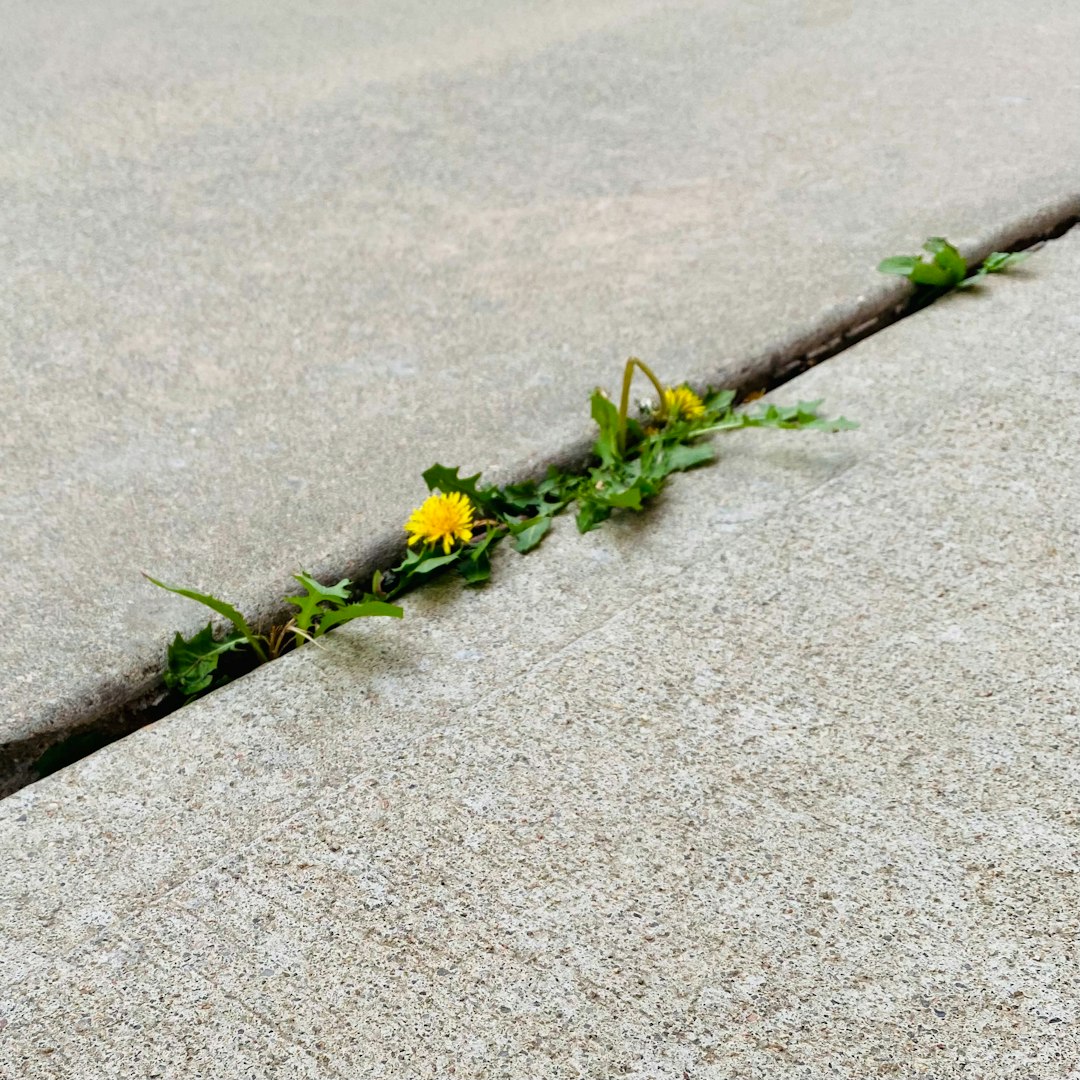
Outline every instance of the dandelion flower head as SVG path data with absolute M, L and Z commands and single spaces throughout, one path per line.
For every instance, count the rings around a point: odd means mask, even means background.
M 472 539 L 473 508 L 468 498 L 459 492 L 446 495 L 438 494 L 430 496 L 410 516 L 404 528 L 409 533 L 408 544 L 442 544 L 444 553 L 449 554 L 456 541 L 467 543 Z
M 669 387 L 664 390 L 664 402 L 667 418 L 672 421 L 681 420 L 697 420 L 705 415 L 705 409 L 703 401 L 686 384 L 673 388 Z

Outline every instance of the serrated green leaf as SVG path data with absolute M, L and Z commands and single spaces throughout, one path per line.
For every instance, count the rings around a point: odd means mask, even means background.
M 304 572 L 292 576 L 304 586 L 309 595 L 317 595 L 320 599 L 332 603 L 349 599 L 349 587 L 352 583 L 348 578 L 342 579 L 335 585 L 323 585 Z
M 799 401 L 796 406 L 794 419 L 801 423 L 807 423 L 819 419 L 819 408 L 823 403 L 823 399 L 818 399 L 811 401 Z
M 666 472 L 684 471 L 715 459 L 716 453 L 714 448 L 705 442 L 691 445 L 677 444 L 667 449 L 664 455 L 666 468 Z
M 351 604 L 322 613 L 318 626 L 313 636 L 318 638 L 335 626 L 358 618 L 371 617 L 380 617 L 403 618 L 403 609 L 396 605 L 380 601 L 367 601 L 359 603 Z
M 523 521 L 509 524 L 509 529 L 514 538 L 513 546 L 517 552 L 524 554 L 537 547 L 551 526 L 551 514 L 542 514 Z
M 167 668 L 164 674 L 165 687 L 178 690 L 189 697 L 209 687 L 217 669 L 220 656 L 226 652 L 233 651 L 246 642 L 244 635 L 237 630 L 219 641 L 215 641 L 211 622 L 189 640 L 177 633 L 167 652 Z
M 478 484 L 482 474 L 478 473 L 468 477 L 459 477 L 460 466 L 451 469 L 440 464 L 435 464 L 421 474 L 430 492 L 437 490 L 443 494 L 460 493 L 468 497 L 475 507 L 482 508 L 487 507 L 491 501 L 496 489 L 491 487 L 479 489 Z
M 823 417 L 817 412 L 823 400 L 814 401 L 802 401 L 794 406 L 781 406 L 770 403 L 755 413 L 748 412 L 743 414 L 746 427 L 768 427 L 789 430 L 797 429 L 830 431 L 853 430 L 859 425 L 845 418 L 831 419 Z
M 315 619 L 326 614 L 320 604 L 327 604 L 332 608 L 339 608 L 348 602 L 350 596 L 348 586 L 352 583 L 347 579 L 343 579 L 335 586 L 323 586 L 304 572 L 292 576 L 307 590 L 304 595 L 286 597 L 285 601 L 296 606 L 300 610 L 295 617 L 297 627 L 302 631 L 309 631 Z
M 747 410 L 738 414 L 746 427 L 780 426 L 783 420 L 780 410 L 775 404 L 770 403 L 759 407 L 755 411 Z
M 200 603 L 228 619 L 245 638 L 264 663 L 267 658 L 261 644 L 238 610 L 231 605 L 209 594 L 204 594 L 196 591 L 168 585 L 145 574 L 144 575 L 150 582 L 161 588 Z
M 739 429 L 750 425 L 748 421 L 748 414 L 744 412 L 729 412 L 707 426 L 694 432 L 695 437 L 702 437 L 723 431 Z

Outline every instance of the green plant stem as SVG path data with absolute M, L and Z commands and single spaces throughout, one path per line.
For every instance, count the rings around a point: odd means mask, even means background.
M 621 454 L 625 448 L 625 437 L 631 385 L 635 366 L 641 370 L 652 383 L 658 393 L 659 401 L 657 420 L 661 422 L 666 418 L 666 403 L 663 388 L 656 376 L 646 364 L 636 357 L 631 357 L 627 360 L 624 370 L 618 417 L 618 449 Z

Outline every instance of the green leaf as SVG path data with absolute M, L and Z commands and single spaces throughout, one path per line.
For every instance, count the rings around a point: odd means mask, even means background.
M 530 509 L 540 503 L 543 498 L 535 481 L 527 481 L 521 483 L 509 485 L 499 489 L 499 497 L 501 502 L 510 508 L 524 511 Z
M 714 460 L 716 455 L 715 450 L 711 445 L 702 443 L 693 445 L 677 444 L 668 448 L 664 454 L 664 458 L 667 472 L 683 471 Z
M 537 494 L 547 499 L 551 499 L 564 504 L 567 499 L 569 490 L 577 483 L 579 477 L 560 471 L 556 466 L 552 465 L 548 467 L 546 478 L 537 487 Z
M 452 563 L 459 559 L 462 553 L 462 548 L 443 555 L 435 555 L 431 549 L 423 548 L 419 550 L 410 549 L 401 565 L 393 569 L 394 573 L 406 573 L 409 577 L 418 574 L 427 574 L 438 568 Z
M 161 588 L 200 603 L 228 619 L 246 639 L 263 662 L 267 659 L 261 644 L 238 610 L 231 605 L 209 594 L 200 593 L 196 591 L 168 585 L 144 574 L 150 582 Z
M 959 284 L 957 288 L 966 289 L 971 288 L 979 284 L 986 275 L 994 273 L 1001 273 L 1029 258 L 1032 253 L 1030 250 L 1012 253 L 998 252 L 992 252 L 975 272 Z
M 402 563 L 391 570 L 392 577 L 390 588 L 384 591 L 384 599 L 393 599 L 409 589 L 413 578 L 429 574 L 453 563 L 461 558 L 465 549 L 459 548 L 443 555 L 437 555 L 432 548 L 426 546 L 419 549 L 409 548 Z
M 351 604 L 322 613 L 318 626 L 313 636 L 320 637 L 333 627 L 345 622 L 364 617 L 390 617 L 399 619 L 403 618 L 403 609 L 396 605 L 380 601 L 366 601 L 366 602 Z
M 554 514 L 563 508 L 568 500 L 567 488 L 573 480 L 551 466 L 545 479 L 539 483 L 529 481 L 495 489 L 496 493 L 494 514 L 510 526 L 516 517 L 532 517 Z
M 315 619 L 325 614 L 320 605 L 324 603 L 329 604 L 331 608 L 339 608 L 349 601 L 349 579 L 343 579 L 335 586 L 323 586 L 304 572 L 292 576 L 306 589 L 306 595 L 285 597 L 285 601 L 294 605 L 300 610 L 296 617 L 296 626 L 303 631 L 309 631 Z
M 942 288 L 947 287 L 955 283 L 953 275 L 935 263 L 919 261 L 908 275 L 910 280 L 916 284 Z
M 599 435 L 594 445 L 594 451 L 605 465 L 612 465 L 621 458 L 618 442 L 618 408 L 599 390 L 595 390 L 591 397 L 591 416 L 599 428 Z
M 811 401 L 799 401 L 795 408 L 794 419 L 800 423 L 807 423 L 819 419 L 819 408 L 823 403 L 824 399 L 818 399 Z
M 576 515 L 576 522 L 579 532 L 583 534 L 589 532 L 611 516 L 612 509 L 609 505 L 605 505 L 586 498 L 580 498 L 578 502 L 578 511 Z
M 761 408 L 755 413 L 749 412 L 741 414 L 747 427 L 769 427 L 790 430 L 800 429 L 830 431 L 853 430 L 859 425 L 845 418 L 829 419 L 821 416 L 817 410 L 823 401 L 817 400 L 808 402 L 802 401 L 794 406 L 779 406 L 771 403 Z
M 1028 259 L 1032 255 L 1031 250 L 1011 253 L 993 252 L 986 258 L 981 268 L 983 273 L 1000 273 Z
M 923 245 L 924 249 L 932 255 L 934 263 L 949 277 L 949 284 L 955 284 L 963 280 L 967 273 L 967 266 L 966 262 L 957 249 L 943 237 L 931 237 Z
M 701 437 L 722 431 L 731 430 L 751 426 L 747 412 L 728 412 L 704 428 L 695 430 L 694 437 Z
M 209 687 L 217 669 L 220 656 L 226 652 L 232 651 L 245 643 L 245 636 L 238 631 L 228 635 L 220 641 L 214 641 L 213 624 L 209 622 L 206 627 L 186 641 L 179 632 L 167 649 L 167 668 L 164 674 L 165 685 L 170 689 L 177 689 L 186 696 L 190 697 Z
M 491 566 L 490 557 L 486 550 L 472 558 L 464 559 L 458 563 L 458 571 L 468 586 L 476 586 L 484 584 L 491 579 Z
M 956 248 L 943 237 L 931 237 L 923 245 L 924 250 L 931 256 L 931 260 L 913 256 L 896 256 L 885 259 L 877 266 L 880 272 L 906 277 L 915 284 L 938 288 L 948 288 L 959 284 L 964 279 L 967 272 L 966 262 Z
M 921 260 L 916 256 L 895 256 L 884 259 L 879 263 L 877 268 L 879 272 L 900 276 L 909 277 L 913 269 Z
M 515 523 L 509 523 L 509 529 L 515 538 L 513 546 L 518 553 L 526 553 L 537 547 L 551 526 L 551 514 L 543 514 Z
M 502 530 L 489 529 L 480 541 L 466 548 L 461 559 L 458 564 L 458 571 L 469 585 L 479 585 L 489 580 L 491 575 L 491 568 L 489 548 L 504 535 Z
M 726 413 L 734 403 L 736 392 L 732 390 L 714 390 L 710 388 L 706 393 L 703 399 L 703 403 L 710 418 Z
M 637 510 L 641 510 L 643 493 L 640 486 L 636 485 L 625 490 L 608 493 L 602 493 L 601 497 L 609 506 Z
M 497 489 L 490 487 L 479 489 L 477 483 L 481 477 L 481 472 L 469 477 L 459 477 L 460 467 L 451 468 L 436 464 L 421 474 L 430 492 L 437 490 L 443 494 L 460 493 L 468 497 L 475 507 L 483 508 L 489 505 Z

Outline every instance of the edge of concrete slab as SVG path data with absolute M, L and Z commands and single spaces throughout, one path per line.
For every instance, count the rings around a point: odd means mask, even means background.
M 81 700 L 57 702 L 25 733 L 0 745 L 0 799 L 47 774 L 34 768 L 45 752 L 65 745 L 58 769 L 174 711 L 177 705 L 166 699 L 162 683 L 163 665 L 135 662 L 125 677 L 100 679 Z M 708 370 L 682 374 L 694 386 L 721 385 L 736 390 L 740 396 L 777 386 L 930 304 L 938 295 L 925 296 L 906 283 L 895 280 L 874 282 L 867 292 L 824 311 L 811 325 L 778 337 L 749 357 Z M 994 250 L 1017 251 L 1061 237 L 1080 221 L 1080 192 L 1053 200 L 957 244 L 970 265 L 978 265 Z M 312 567 L 317 577 L 364 579 L 399 556 L 403 545 L 396 525 L 375 536 L 363 550 L 332 565 Z M 501 480 L 517 480 L 544 473 L 550 464 L 565 468 L 580 467 L 589 456 L 592 440 L 583 427 L 581 436 L 566 446 L 540 449 L 532 458 L 502 471 Z M 280 617 L 284 610 L 280 600 L 267 594 L 258 609 L 248 614 L 254 623 L 268 623 Z

